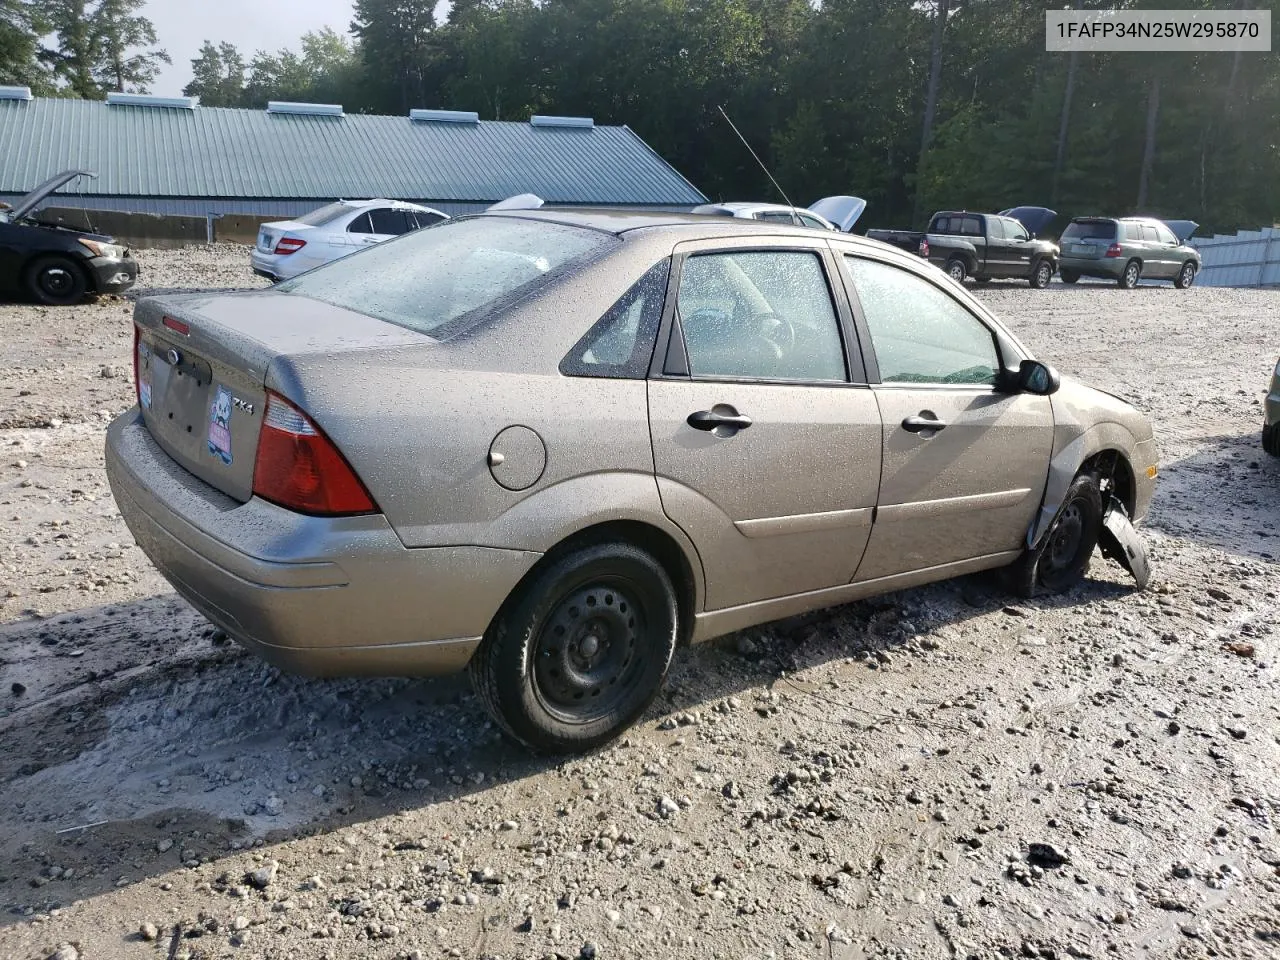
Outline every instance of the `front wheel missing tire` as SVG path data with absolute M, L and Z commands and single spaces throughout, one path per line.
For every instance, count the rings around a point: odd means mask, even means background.
M 1029 598 L 1042 593 L 1062 593 L 1079 583 L 1087 571 L 1100 534 L 1103 514 L 1100 489 L 1096 480 L 1090 474 L 1080 474 L 1073 480 L 1051 525 L 1034 548 L 1028 548 L 1012 568 L 1014 590 L 1022 596 Z

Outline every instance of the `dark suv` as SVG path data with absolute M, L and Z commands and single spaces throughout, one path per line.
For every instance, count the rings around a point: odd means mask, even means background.
M 1128 289 L 1136 286 L 1140 279 L 1171 280 L 1177 288 L 1190 287 L 1201 267 L 1200 253 L 1185 243 L 1197 225 L 1189 221 L 1174 221 L 1178 234 L 1168 223 L 1150 218 L 1107 218 L 1084 217 L 1073 219 L 1060 236 L 1059 272 L 1064 283 L 1075 283 L 1082 275 L 1115 280 L 1120 287 Z

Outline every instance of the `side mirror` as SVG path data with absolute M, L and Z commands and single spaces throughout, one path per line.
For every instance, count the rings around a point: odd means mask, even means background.
M 1016 381 L 1017 389 L 1021 392 L 1047 396 L 1056 392 L 1060 386 L 1060 377 L 1058 373 L 1053 367 L 1038 360 L 1023 360 L 1020 365 Z

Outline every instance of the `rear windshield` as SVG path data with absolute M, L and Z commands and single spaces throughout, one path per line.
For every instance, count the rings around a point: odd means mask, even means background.
M 549 222 L 501 217 L 480 217 L 447 221 L 368 248 L 276 286 L 277 290 L 326 302 L 441 339 L 475 325 L 505 305 L 518 300 L 620 241 L 614 236 L 599 231 Z
M 328 223 L 345 214 L 353 211 L 353 207 L 341 202 L 335 202 L 317 209 L 303 216 L 296 218 L 295 222 L 310 226 L 320 226 Z
M 1079 239 L 1092 239 L 1112 241 L 1116 240 L 1116 222 L 1108 220 L 1086 220 L 1084 221 L 1073 221 L 1066 227 L 1061 236 L 1060 240 Z

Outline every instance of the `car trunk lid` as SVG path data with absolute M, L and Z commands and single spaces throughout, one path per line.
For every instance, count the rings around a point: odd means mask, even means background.
M 1067 227 L 1060 238 L 1059 245 L 1063 255 L 1075 259 L 1100 259 L 1105 258 L 1107 251 L 1117 240 L 1117 226 L 1113 220 L 1074 220 Z
M 256 247 L 260 252 L 269 254 L 275 252 L 275 248 L 280 239 L 288 235 L 305 239 L 308 232 L 312 231 L 313 227 L 294 221 L 280 221 L 260 224 Z
M 251 498 L 258 440 L 273 366 L 295 356 L 322 353 L 328 356 L 371 349 L 433 343 L 427 336 L 354 312 L 303 297 L 263 291 L 255 294 L 153 298 L 140 301 L 135 311 L 139 402 L 148 430 L 169 456 L 197 477 L 242 503 Z

